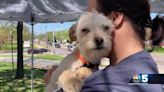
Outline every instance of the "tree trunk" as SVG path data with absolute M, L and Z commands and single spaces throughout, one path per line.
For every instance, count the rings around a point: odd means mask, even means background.
M 18 22 L 17 27 L 17 64 L 16 77 L 14 78 L 18 79 L 22 79 L 24 76 L 24 71 L 23 58 L 23 31 L 22 33 L 23 29 L 23 22 Z

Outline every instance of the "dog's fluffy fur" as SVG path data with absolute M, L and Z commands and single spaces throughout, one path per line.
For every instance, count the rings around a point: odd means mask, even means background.
M 93 64 L 97 64 L 100 63 L 101 58 L 108 56 L 111 49 L 111 31 L 112 31 L 114 27 L 111 21 L 101 14 L 98 13 L 94 11 L 93 13 L 86 13 L 81 16 L 77 24 L 76 30 L 75 33 L 77 43 L 77 47 L 75 51 L 67 56 L 61 63 L 59 67 L 53 72 L 50 80 L 49 83 L 46 88 L 46 92 L 53 92 L 54 89 L 61 88 L 66 92 L 80 92 L 82 86 L 85 78 L 92 74 L 92 69 L 90 69 L 86 67 L 80 67 L 84 65 L 83 64 L 76 55 L 77 52 L 81 52 L 79 53 L 89 62 Z

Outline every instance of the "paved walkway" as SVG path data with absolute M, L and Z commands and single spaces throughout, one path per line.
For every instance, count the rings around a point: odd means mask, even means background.
M 44 69 L 48 70 L 46 69 L 49 69 L 54 65 L 58 66 L 60 63 L 60 61 L 58 60 L 55 61 L 51 60 L 41 59 L 37 59 L 35 60 L 34 61 L 34 68 Z M 31 62 L 25 62 L 26 65 L 31 66 Z M 30 61 L 31 61 L 31 60 L 30 59 Z
M 153 57 L 157 64 L 159 71 L 159 72 L 164 74 L 164 54 L 152 54 Z
M 34 59 L 34 65 L 33 63 L 34 67 L 34 68 L 45 69 L 49 69 L 54 65 L 58 66 L 60 64 L 60 60 L 55 60 L 54 62 L 54 60 L 40 59 Z M 24 60 L 24 64 L 30 66 L 31 66 L 31 59 L 29 58 L 25 58 Z M 12 59 L 10 58 L 0 58 L 0 62 L 12 62 Z M 13 60 L 15 64 L 17 60 L 17 59 L 15 57 Z
M 52 60 L 42 59 L 34 59 L 34 68 L 46 69 L 50 69 L 53 65 L 59 65 L 60 64 L 60 60 L 55 60 L 57 61 Z M 152 55 L 156 62 L 159 70 L 159 72 L 164 74 L 164 54 L 152 54 Z M 29 58 L 25 58 L 24 61 L 25 65 L 27 65 L 31 66 L 31 61 L 30 63 L 31 59 Z M 2 58 L 1 56 L 0 61 L 7 62 L 11 62 L 12 61 L 11 58 Z M 14 58 L 14 62 L 16 62 L 16 58 Z

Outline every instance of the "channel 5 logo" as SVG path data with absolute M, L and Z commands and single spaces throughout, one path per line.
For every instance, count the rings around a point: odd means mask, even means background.
M 129 83 L 132 84 L 138 84 L 142 83 L 151 84 L 164 84 L 164 74 L 134 74 L 132 78 Z
M 133 83 L 148 83 L 149 79 L 148 76 L 149 78 L 148 74 L 134 74 L 132 80 Z

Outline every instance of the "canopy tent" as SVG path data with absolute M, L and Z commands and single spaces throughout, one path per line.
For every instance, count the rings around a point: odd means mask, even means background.
M 24 22 L 31 22 L 31 17 L 33 17 L 35 23 L 41 23 L 58 22 L 72 21 L 74 20 L 86 9 L 87 1 L 88 0 L 1 0 L 0 7 L 0 19 L 5 20 L 23 21 Z
M 1 0 L 0 7 L 0 19 L 5 20 L 10 20 L 27 22 L 31 22 L 31 17 L 33 17 L 35 23 L 41 23 L 58 22 L 72 21 L 76 19 L 77 19 L 82 12 L 86 10 L 87 2 L 89 0 Z M 159 13 L 164 13 L 164 0 L 151 0 L 152 9 L 151 7 L 152 12 Z
M 34 35 L 34 23 L 42 23 L 57 22 L 61 22 L 72 21 L 76 19 L 82 14 L 85 9 L 86 11 L 87 1 L 88 0 L 1 0 L 0 7 L 0 19 L 2 20 L 19 21 L 29 23 L 30 21 L 32 29 L 31 45 L 32 50 L 34 47 L 33 43 Z M 23 56 L 22 58 L 23 52 L 22 45 L 18 45 L 18 48 L 20 49 L 17 50 L 18 55 L 17 56 L 17 67 L 16 78 L 23 78 L 24 74 L 23 61 Z M 32 52 L 31 57 L 31 92 L 33 92 L 34 85 L 33 81 L 34 77 L 33 79 L 34 73 L 33 75 L 34 69 L 33 67 L 34 63 L 34 57 Z M 20 29 L 21 25 L 18 25 L 17 28 L 17 33 L 20 33 L 16 36 L 21 37 L 22 37 L 22 30 L 24 29 L 19 30 L 18 29 Z M 18 38 L 17 40 L 17 44 L 22 44 L 22 38 Z M 20 22 L 17 23 L 20 24 Z M 20 73 L 21 70 L 21 75 Z

